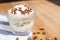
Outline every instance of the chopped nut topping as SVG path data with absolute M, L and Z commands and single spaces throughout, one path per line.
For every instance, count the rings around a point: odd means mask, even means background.
M 18 10 L 16 9 L 18 8 L 15 8 L 11 10 L 15 11 Z
M 32 9 L 28 7 L 29 10 L 33 10 Z
M 31 10 L 32 9 L 28 7 L 28 9 L 25 9 L 23 12 L 20 7 L 19 12 L 20 10 L 22 14 L 28 13 L 28 15 Z
M 16 14 L 16 12 L 17 8 L 12 9 L 12 12 L 10 12 Z
M 28 9 L 25 9 L 25 13 L 28 13 L 29 15 L 29 13 L 32 9 L 28 7 Z
M 28 9 L 30 9 L 29 6 Z
M 15 15 L 16 13 L 16 11 L 12 11 L 14 12 Z
M 32 9 L 28 7 L 26 8 L 28 9 L 23 10 L 25 11 L 21 10 L 20 6 L 19 8 L 18 6 L 18 10 L 17 9 L 17 8 L 14 8 L 13 8 L 11 13 L 16 14 L 16 10 L 17 11 L 20 11 L 22 14 L 29 14 L 29 11 L 30 13 Z M 26 6 L 25 4 L 24 6 Z
M 32 9 L 28 7 L 28 11 L 27 9 L 28 13 L 32 10 Z
M 19 40 L 18 36 L 16 39 L 17 40 Z
M 21 10 L 21 13 L 24 14 L 25 14 L 25 12 Z
M 30 10 L 27 10 L 27 11 L 29 15 Z
M 18 11 L 21 11 L 21 8 L 19 8 Z
M 25 13 L 28 13 L 27 10 L 28 9 L 25 9 Z
M 13 10 L 10 12 L 13 13 Z
M 19 11 L 23 14 L 25 14 L 24 11 L 20 10 L 22 9 L 20 8 L 17 10 Z

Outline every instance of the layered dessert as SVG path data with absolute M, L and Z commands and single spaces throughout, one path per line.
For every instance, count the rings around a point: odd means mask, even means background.
M 25 5 L 19 4 L 21 5 L 16 5 L 12 8 L 8 10 L 8 16 L 10 27 L 12 27 L 12 30 L 15 32 L 21 33 L 25 32 L 26 33 L 30 33 L 32 30 L 34 24 L 34 20 L 35 14 L 33 10 L 29 7 Z

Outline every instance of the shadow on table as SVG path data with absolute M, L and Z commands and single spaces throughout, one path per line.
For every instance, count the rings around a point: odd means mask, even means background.
M 60 6 L 60 0 L 47 0 L 50 1 L 52 3 L 56 4 L 56 5 Z

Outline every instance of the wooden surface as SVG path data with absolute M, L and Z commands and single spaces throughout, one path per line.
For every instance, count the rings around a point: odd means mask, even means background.
M 59 40 L 60 40 L 60 7 L 54 4 L 47 1 L 27 1 L 29 2 L 25 1 L 19 1 L 21 2 L 16 2 L 6 3 L 0 4 L 0 13 L 7 13 L 7 10 L 12 7 L 16 4 L 25 4 L 33 8 L 36 14 L 35 22 L 35 26 L 34 27 L 33 32 L 38 32 L 39 30 L 38 29 L 42 27 L 44 28 L 47 33 L 47 35 L 50 35 L 47 37 L 57 37 L 58 39 Z M 38 38 L 38 40 L 39 40 L 39 39 L 41 36 L 37 34 Z

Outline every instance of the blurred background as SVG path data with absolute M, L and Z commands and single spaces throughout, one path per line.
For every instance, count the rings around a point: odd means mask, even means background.
M 42 1 L 40 0 L 0 0 L 0 3 L 12 2 L 21 1 Z M 49 1 L 55 4 L 60 5 L 60 0 L 46 0 Z
M 39 1 L 39 4 L 41 1 L 46 1 L 46 2 L 49 2 L 58 6 L 60 6 L 60 0 L 0 0 L 0 13 L 5 13 L 7 10 L 12 7 L 13 4 L 11 4 L 11 1 L 12 3 L 15 2 L 16 5 L 18 2 L 20 2 L 20 1 Z M 29 3 L 29 2 L 26 2 L 26 3 Z M 17 3 L 16 3 L 17 2 Z M 6 7 L 6 8 L 5 8 Z M 4 10 L 3 10 L 4 9 Z

